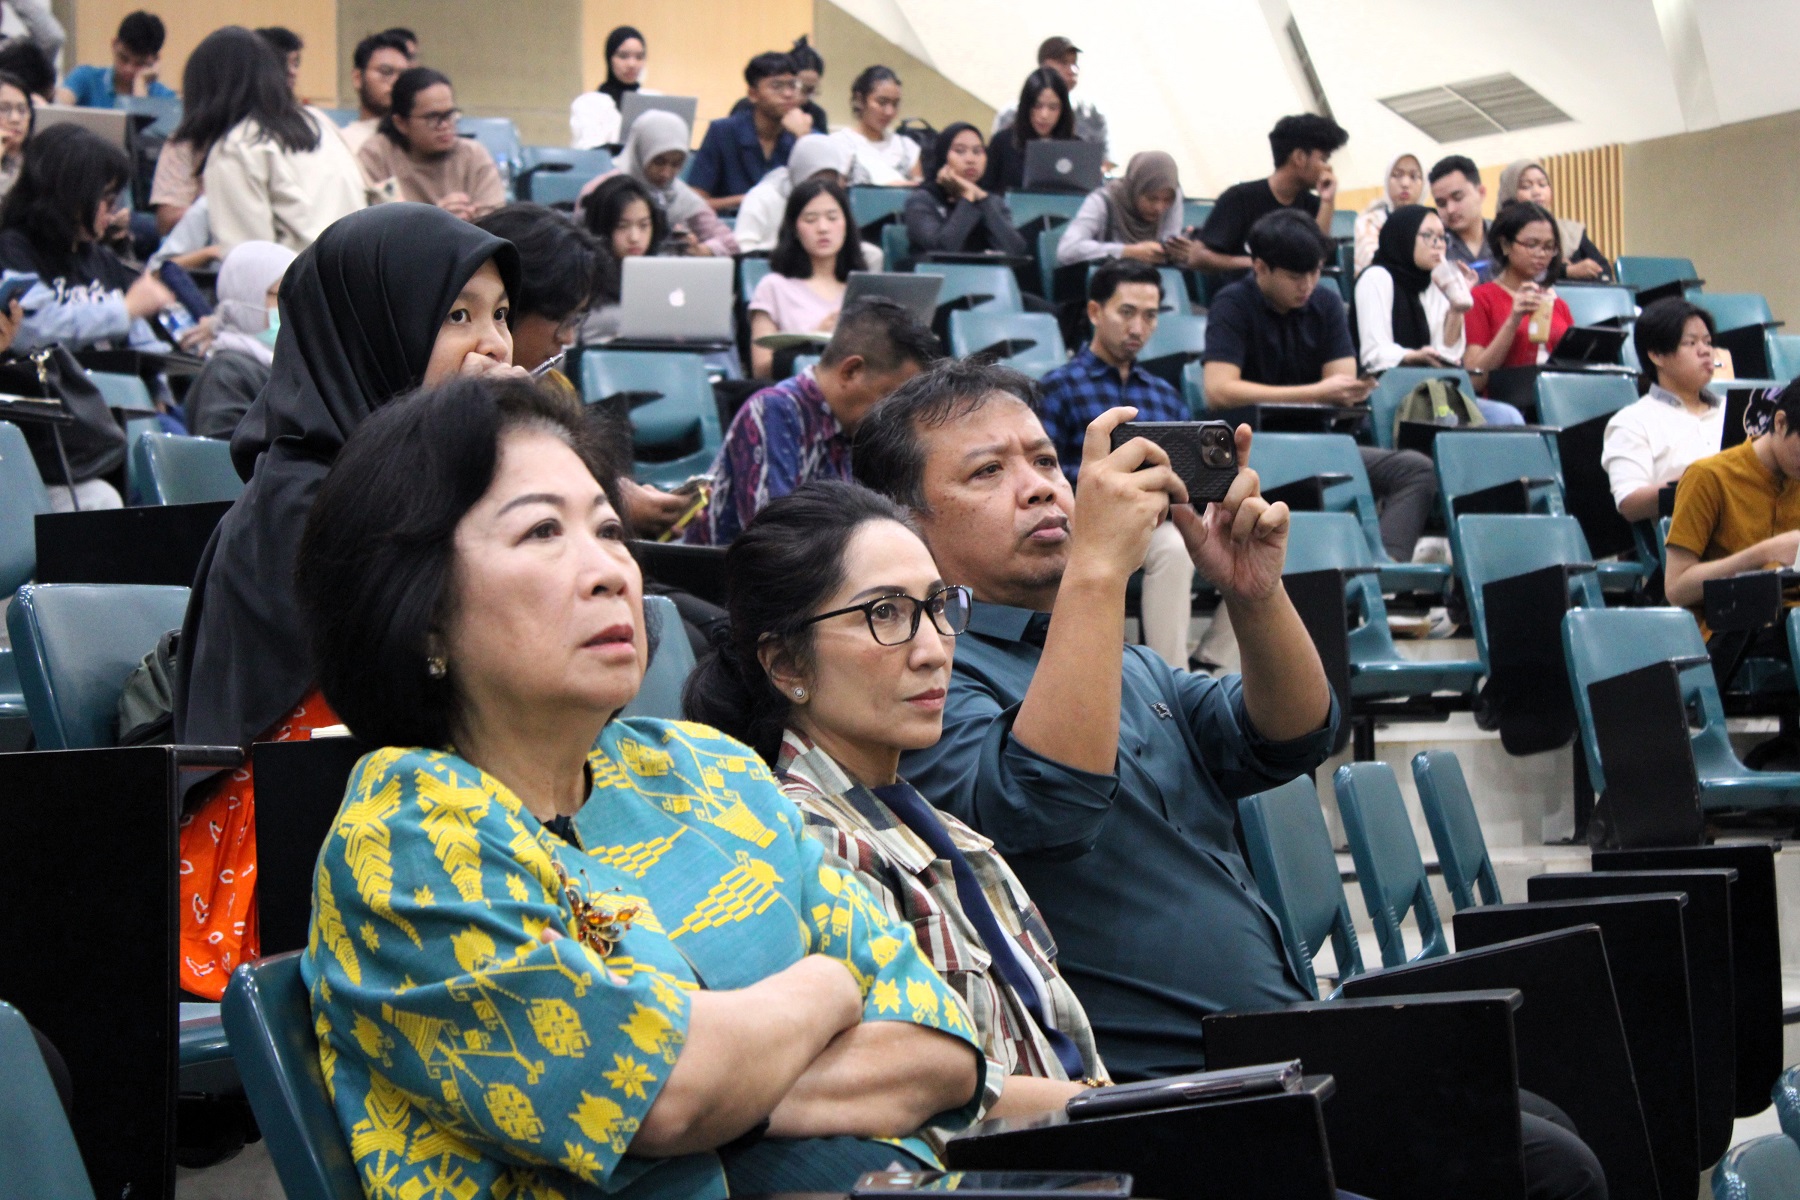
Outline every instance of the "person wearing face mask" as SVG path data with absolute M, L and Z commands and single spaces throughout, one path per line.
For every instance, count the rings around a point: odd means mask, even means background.
M 393 85 L 390 111 L 356 155 L 370 188 L 403 200 L 433 204 L 463 219 L 473 221 L 505 204 L 505 184 L 490 152 L 477 139 L 459 137 L 457 125 L 462 111 L 457 108 L 450 78 L 430 68 L 415 67 L 403 72 Z
M 1172 156 L 1160 151 L 1143 151 L 1132 157 L 1123 176 L 1090 193 L 1064 231 L 1056 252 L 1059 267 L 1121 257 L 1154 265 L 1197 266 L 1200 243 L 1182 231 L 1183 206 L 1177 168 Z
M 596 177 L 583 190 L 584 197 L 593 188 L 619 174 L 628 175 L 644 187 L 662 211 L 671 238 L 663 252 L 702 256 L 735 256 L 741 248 L 732 231 L 701 196 L 679 176 L 689 154 L 689 131 L 685 121 L 671 113 L 653 109 L 640 115 L 633 125 L 615 169 Z
M 1611 268 L 1604 254 L 1589 240 L 1583 222 L 1558 217 L 1555 222 L 1564 266 L 1564 278 L 1583 281 L 1611 281 Z M 1547 211 L 1554 212 L 1554 195 L 1548 172 L 1539 160 L 1523 159 L 1509 164 L 1501 173 L 1498 193 L 1500 206 L 1522 201 L 1536 204 Z
M 270 380 L 232 436 L 232 456 L 247 489 L 217 526 L 199 567 L 183 627 L 174 690 L 174 730 L 177 741 L 248 748 L 253 741 L 298 739 L 338 720 L 315 686 L 292 584 L 296 550 L 311 504 L 335 456 L 362 419 L 399 395 L 461 375 L 527 376 L 511 365 L 510 298 L 520 290 L 519 258 L 513 246 L 433 206 L 399 203 L 360 211 L 335 223 L 288 268 L 280 288 L 281 319 Z M 192 995 L 217 1000 L 233 967 L 256 953 L 254 778 L 247 764 L 234 773 L 184 781 L 187 793 L 182 838 L 180 985 Z
M 1069 140 L 1075 137 L 1075 121 L 1064 76 L 1056 68 L 1040 67 L 1025 79 L 1012 123 L 994 132 L 989 149 L 987 171 L 980 181 L 981 188 L 990 192 L 1007 192 L 1022 187 L 1027 142 L 1038 139 Z
M 278 293 L 283 275 L 296 258 L 294 251 L 270 242 L 241 242 L 225 259 L 217 277 L 218 329 L 204 367 L 190 385 L 183 402 L 188 431 L 196 436 L 230 440 L 240 421 L 270 378 L 273 349 L 280 328 Z
M 1562 259 L 1553 216 L 1539 205 L 1517 201 L 1501 210 L 1488 229 L 1489 256 L 1499 269 L 1495 278 L 1472 289 L 1473 304 L 1464 324 L 1467 344 L 1463 363 L 1485 390 L 1485 375 L 1499 368 L 1538 365 L 1547 360 L 1574 321 L 1567 305 L 1545 281 L 1560 278 Z M 1546 307 L 1551 311 L 1547 321 L 1537 314 Z
M 849 183 L 860 186 L 913 186 L 921 177 L 919 143 L 894 131 L 902 99 L 901 80 L 889 67 L 876 65 L 865 69 L 852 83 L 850 100 L 855 121 L 832 134 L 854 157 Z
M 847 195 L 840 186 L 816 178 L 797 186 L 789 197 L 778 242 L 770 261 L 770 272 L 758 284 L 749 300 L 752 375 L 757 378 L 771 378 L 775 351 L 756 342 L 774 333 L 829 333 L 834 329 L 850 271 L 867 269 L 859 239 L 854 236 Z
M 922 161 L 923 183 L 909 197 L 902 213 L 912 251 L 920 255 L 936 251 L 956 253 L 994 251 L 1007 255 L 1024 256 L 1030 252 L 1024 237 L 1016 229 L 1003 194 L 986 191 L 979 182 L 987 170 L 988 150 L 979 130 L 966 122 L 953 123 L 940 132 Z
M 641 32 L 630 26 L 622 25 L 609 32 L 605 44 L 607 78 L 593 91 L 584 93 L 572 102 L 570 108 L 571 146 L 580 150 L 613 146 L 619 144 L 624 96 L 632 91 L 658 96 L 657 90 L 641 86 L 647 62 L 647 44 Z
M 1354 265 L 1357 272 L 1365 270 L 1374 258 L 1381 229 L 1390 213 L 1401 207 L 1418 204 L 1424 194 L 1425 180 L 1420 160 L 1412 153 L 1401 153 L 1391 161 L 1385 174 L 1382 192 L 1368 203 L 1357 217 L 1354 226 Z

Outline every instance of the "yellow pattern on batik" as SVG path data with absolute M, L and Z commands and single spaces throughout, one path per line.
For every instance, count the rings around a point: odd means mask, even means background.
M 481 859 L 475 826 L 487 813 L 489 796 L 485 788 L 454 785 L 420 770 L 417 777 L 417 802 L 425 814 L 419 823 L 430 840 L 435 854 L 464 902 L 482 900 Z
M 749 917 L 763 914 L 779 898 L 774 886 L 783 880 L 769 863 L 740 851 L 737 856 L 738 865 L 728 872 L 709 891 L 706 898 L 668 935 L 673 940 L 691 932 L 744 920 Z

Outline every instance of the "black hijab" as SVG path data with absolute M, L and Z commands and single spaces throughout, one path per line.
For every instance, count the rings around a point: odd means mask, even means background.
M 622 107 L 623 96 L 627 91 L 637 91 L 640 85 L 635 83 L 628 84 L 618 80 L 613 71 L 612 58 L 626 40 L 637 39 L 647 47 L 647 42 L 638 30 L 629 26 L 618 26 L 608 35 L 605 45 L 605 55 L 607 67 L 607 77 L 597 90 L 610 96 L 616 105 Z
M 335 222 L 287 269 L 279 293 L 281 323 L 270 378 L 232 439 L 232 460 L 249 485 L 215 530 L 199 567 L 182 632 L 174 709 L 176 738 L 179 743 L 247 746 L 303 698 L 314 676 L 292 586 L 297 544 L 316 492 L 349 435 L 374 409 L 420 385 L 440 327 L 460 290 L 485 262 L 495 261 L 511 298 L 520 293 L 521 269 L 514 246 L 430 204 L 394 203 L 360 211 Z
M 977 127 L 967 122 L 954 122 L 938 133 L 928 149 L 923 152 L 921 161 L 922 183 L 942 205 L 951 205 L 951 199 L 936 180 L 947 160 L 948 152 L 955 138 L 963 131 L 974 131 L 986 147 L 986 140 Z
M 1381 267 L 1388 272 L 1393 281 L 1392 330 L 1396 343 L 1409 349 L 1419 349 L 1431 345 L 1431 329 L 1422 304 L 1422 295 L 1432 284 L 1431 273 L 1418 267 L 1414 255 L 1416 239 L 1423 220 L 1435 211 L 1419 205 L 1407 205 L 1396 209 L 1389 215 L 1381 230 L 1377 251 L 1368 268 Z

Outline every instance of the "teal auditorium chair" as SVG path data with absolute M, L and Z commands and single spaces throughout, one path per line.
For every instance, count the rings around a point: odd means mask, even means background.
M 1800 1147 L 1784 1133 L 1757 1138 L 1732 1148 L 1714 1168 L 1712 1174 L 1712 1194 L 1715 1200 L 1800 1200 Z
M 20 429 L 11 423 L 0 422 L 0 604 L 35 574 L 35 516 L 51 511 L 48 494 Z M 0 649 L 0 720 L 16 720 L 26 715 L 26 706 L 19 682 L 13 649 Z
M 856 186 L 849 189 L 849 197 L 852 219 L 859 230 L 865 230 L 870 226 L 891 217 L 898 219 L 912 191 L 909 187 Z
M 1680 257 L 1622 256 L 1616 260 L 1615 276 L 1621 284 L 1640 290 L 1648 289 L 1671 283 L 1696 283 L 1700 281 L 1692 259 Z
M 1787 334 L 1770 331 L 1765 336 L 1765 341 L 1770 373 L 1776 379 L 1790 381 L 1800 374 L 1800 334 Z
M 458 135 L 477 141 L 489 151 L 510 189 L 511 181 L 520 168 L 525 150 L 516 125 L 510 118 L 462 116 L 458 123 Z
M 86 1169 L 57 1092 L 35 1038 L 25 1018 L 12 1006 L 0 1001 L 0 1076 L 7 1084 L 0 1096 L 0 1159 L 0 1196 L 44 1200 L 95 1200 Z
M 739 278 L 739 290 L 741 298 L 747 302 L 754 292 L 756 287 L 771 270 L 769 257 L 765 256 L 745 256 L 739 260 L 738 270 Z
M 1800 1066 L 1793 1066 L 1786 1069 L 1778 1079 L 1772 1091 L 1772 1096 L 1782 1131 L 1800 1145 Z
M 270 957 L 238 969 L 229 981 L 221 1006 L 221 1017 L 244 1088 L 287 1200 L 362 1200 L 364 1190 L 323 1079 L 308 992 L 300 974 L 300 951 Z
M 1381 448 L 1391 449 L 1395 447 L 1395 417 L 1404 398 L 1422 381 L 1437 378 L 1452 378 L 1466 395 L 1474 396 L 1475 392 L 1467 372 L 1461 368 L 1393 367 L 1380 374 L 1376 385 L 1369 397 L 1370 418 L 1376 443 Z
M 1040 231 L 1037 237 L 1036 250 L 1042 296 L 1047 300 L 1056 301 L 1056 277 L 1058 269 L 1057 251 L 1066 226 L 1065 222 L 1053 225 Z
M 1759 293 L 1707 293 L 1698 289 L 1689 289 L 1687 299 L 1706 310 L 1713 316 L 1716 325 L 1720 332 L 1750 326 L 1775 324 L 1775 319 L 1765 297 Z
M 1438 957 L 1448 953 L 1448 945 L 1406 808 L 1391 766 L 1384 762 L 1357 762 L 1341 766 L 1334 775 L 1334 787 L 1363 896 L 1378 939 L 1384 966 L 1393 967 L 1418 959 Z M 1423 939 L 1420 954 L 1408 958 L 1401 928 L 1410 909 Z
M 958 358 L 997 348 L 1011 352 L 999 354 L 996 361 L 1036 379 L 1064 364 L 1068 358 L 1055 315 L 1044 313 L 958 311 L 950 313 L 950 353 Z
M 1174 310 L 1161 313 L 1154 331 L 1136 358 L 1139 365 L 1156 364 L 1159 360 L 1180 359 L 1183 369 L 1188 363 L 1200 361 L 1205 349 L 1207 319 L 1206 315 L 1193 315 L 1186 310 L 1185 299 L 1186 294 L 1184 290 L 1176 295 L 1178 307 Z
M 1461 553 L 1456 522 L 1461 507 L 1482 508 L 1488 498 L 1475 495 L 1506 488 L 1505 497 L 1496 497 L 1493 503 L 1520 506 L 1527 513 L 1539 515 L 1564 515 L 1559 470 L 1543 435 L 1533 432 L 1443 433 L 1435 439 L 1434 456 L 1440 499 L 1455 556 Z
M 1320 994 L 1313 959 L 1328 938 L 1332 944 L 1340 979 L 1362 973 L 1364 966 L 1332 844 L 1312 778 L 1303 775 L 1281 786 L 1242 799 L 1238 806 L 1250 863 L 1262 898 L 1276 916 L 1287 956 L 1296 976 L 1316 999 Z
M 1479 903 L 1503 904 L 1496 876 L 1470 792 L 1456 753 L 1446 750 L 1420 751 L 1411 761 L 1413 777 L 1447 888 L 1457 911 Z
M 1209 419 L 1204 384 L 1204 360 L 1196 360 L 1187 363 L 1182 369 L 1182 392 L 1192 417 L 1196 420 Z
M 1339 697 L 1342 703 L 1354 698 L 1388 698 L 1427 695 L 1442 691 L 1469 693 L 1486 670 L 1482 662 L 1471 660 L 1408 659 L 1397 651 L 1387 620 L 1387 611 L 1365 536 L 1356 518 L 1347 513 L 1298 513 L 1292 514 L 1285 574 L 1293 575 L 1332 569 L 1354 572 L 1345 579 L 1346 598 L 1352 619 L 1358 622 L 1348 633 L 1351 697 Z
M 907 270 L 912 254 L 910 238 L 903 222 L 896 221 L 882 227 L 880 245 L 883 256 L 883 267 L 885 271 L 892 272 Z
M 234 501 L 243 493 L 245 485 L 232 462 L 230 442 L 218 439 L 191 437 L 151 432 L 140 437 L 132 453 L 137 462 L 140 502 L 153 505 L 202 503 L 212 501 Z
M 681 697 L 683 688 L 697 661 L 675 605 L 667 596 L 644 596 L 643 607 L 653 650 L 640 687 L 635 697 L 621 712 L 622 716 L 677 720 L 682 719 Z
M 1562 638 L 1589 776 L 1597 796 L 1606 789 L 1588 687 L 1658 662 L 1678 662 L 1682 706 L 1688 717 L 1690 743 L 1701 793 L 1701 808 L 1709 810 L 1787 807 L 1800 803 L 1800 772 L 1755 771 L 1743 765 L 1730 745 L 1722 702 L 1704 640 L 1691 613 L 1679 608 L 1575 609 L 1563 618 Z
M 1492 582 L 1533 572 L 1548 566 L 1591 563 L 1592 559 L 1579 524 L 1569 516 L 1490 514 L 1472 514 L 1459 518 L 1460 549 L 1455 567 L 1463 586 L 1477 647 L 1483 661 L 1491 661 L 1485 585 Z M 1575 607 L 1600 608 L 1605 606 L 1595 573 L 1582 573 L 1570 579 L 1570 600 Z
M 1078 194 L 1054 192 L 1013 191 L 1007 194 L 1006 203 L 1015 227 L 1023 227 L 1040 218 L 1049 218 L 1058 222 L 1066 222 L 1076 215 L 1085 196 Z
M 1023 312 L 1023 305 L 1017 279 L 1012 270 L 1005 266 L 968 263 L 926 262 L 916 264 L 914 274 L 937 275 L 943 279 L 937 301 L 940 312 L 947 306 L 957 306 L 953 311 L 991 312 Z
M 612 155 L 604 149 L 581 149 L 536 145 L 522 147 L 518 181 L 519 199 L 546 205 L 575 202 L 582 188 L 590 181 L 614 168 Z
M 1264 491 L 1309 479 L 1345 477 L 1324 487 L 1325 512 L 1349 512 L 1358 520 L 1372 560 L 1379 569 L 1383 590 L 1440 593 L 1447 587 L 1452 573 L 1450 565 L 1439 563 L 1398 563 L 1388 556 L 1381 537 L 1378 510 L 1359 447 L 1349 435 L 1260 433 L 1253 440 L 1249 465 L 1258 471 Z
M 1201 199 L 1185 199 L 1183 211 L 1183 226 L 1197 228 L 1204 226 L 1214 207 L 1214 201 Z
M 702 356 L 689 353 L 590 349 L 581 357 L 582 397 L 590 404 L 624 396 L 633 433 L 634 478 L 653 484 L 676 484 L 708 469 L 722 440 L 717 404 Z
M 1545 373 L 1538 377 L 1535 390 L 1540 420 L 1543 424 L 1566 428 L 1612 414 L 1636 402 L 1639 397 L 1635 383 L 1630 378 L 1614 374 Z
M 154 409 L 154 403 L 148 388 L 141 378 L 130 374 L 102 371 L 90 371 L 88 376 L 100 391 L 107 404 L 111 407 L 140 412 L 147 412 Z
M 37 746 L 41 749 L 80 749 L 111 746 L 116 742 L 117 703 L 126 679 L 166 632 L 182 626 L 190 589 L 176 586 L 146 585 L 39 584 L 21 587 L 7 613 L 7 626 Z
M 1588 286 L 1562 286 L 1557 289 L 1557 295 L 1566 302 L 1576 326 L 1590 326 L 1608 322 L 1630 324 L 1636 320 L 1637 310 L 1634 293 L 1627 287 L 1592 285 Z

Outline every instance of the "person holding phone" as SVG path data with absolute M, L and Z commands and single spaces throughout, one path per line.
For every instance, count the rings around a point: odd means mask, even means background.
M 1144 151 L 1132 156 L 1123 177 L 1106 184 L 1089 194 L 1063 233 L 1056 250 L 1059 267 L 1120 257 L 1157 266 L 1167 264 L 1183 268 L 1195 264 L 1198 243 L 1181 228 L 1183 209 L 1178 170 L 1172 156 L 1162 151 Z

